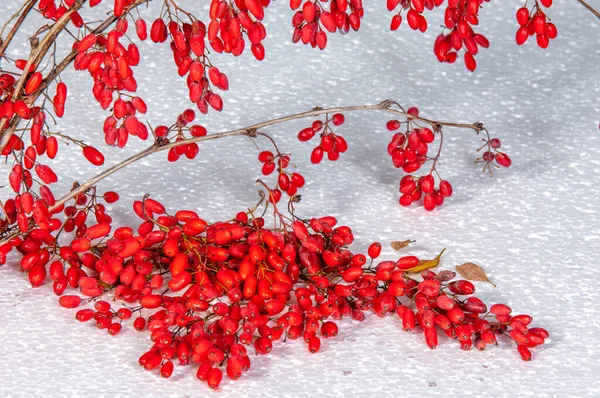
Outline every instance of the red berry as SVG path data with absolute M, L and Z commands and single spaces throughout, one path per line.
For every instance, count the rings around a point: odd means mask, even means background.
M 503 304 L 495 304 L 491 306 L 490 311 L 492 314 L 497 315 L 507 315 L 511 313 L 511 308 Z
M 530 13 L 528 8 L 524 7 L 523 7 L 518 10 L 516 14 L 517 22 L 518 22 L 520 26 L 525 26 L 529 20 Z
M 219 368 L 213 368 L 208 371 L 208 372 L 206 380 L 210 388 L 214 389 L 218 388 L 222 380 L 223 375 L 222 374 L 222 370 Z
M 532 357 L 531 352 L 526 346 L 522 345 L 518 345 L 517 349 L 521 357 L 524 361 L 530 361 Z
M 324 154 L 323 148 L 320 146 L 318 146 L 314 148 L 311 154 L 311 158 L 310 159 L 313 164 L 317 164 L 321 162 L 323 158 Z
M 439 186 L 440 192 L 444 197 L 451 197 L 453 193 L 453 189 L 451 184 L 447 181 L 446 180 L 442 180 L 440 183 L 440 188 Z
M 337 335 L 338 331 L 338 327 L 336 323 L 329 321 L 323 323 L 321 329 L 321 334 L 326 338 L 330 337 L 334 337 Z
M 425 193 L 430 193 L 434 190 L 434 186 L 435 182 L 434 181 L 434 177 L 431 175 L 427 175 L 420 180 L 420 184 L 421 190 Z
M 382 249 L 382 245 L 378 242 L 375 242 L 371 244 L 368 249 L 368 256 L 374 259 L 378 257 L 379 257 L 380 254 Z
M 314 336 L 313 336 L 309 338 L 308 344 L 308 348 L 310 353 L 317 353 L 320 349 L 321 345 L 321 341 L 318 337 Z
M 63 296 L 59 299 L 59 303 L 61 307 L 68 308 L 75 308 L 79 306 L 82 300 L 81 297 L 74 295 L 66 295 L 68 296 Z
M 505 153 L 499 152 L 495 155 L 495 159 L 496 161 L 500 166 L 507 167 L 507 168 L 511 166 L 511 159 Z
M 396 120 L 391 120 L 387 122 L 386 127 L 389 131 L 393 131 L 399 129 L 401 125 L 400 121 Z
M 520 45 L 524 44 L 529 37 L 529 33 L 527 29 L 528 28 L 522 27 L 520 28 L 519 28 L 516 34 L 516 41 L 518 45 Z
M 423 205 L 425 209 L 425 210 L 430 211 L 434 210 L 436 206 L 436 200 L 434 195 L 432 194 L 426 194 L 423 200 Z
M 172 375 L 174 368 L 173 362 L 169 361 L 166 361 L 162 366 L 160 372 L 162 377 L 167 378 L 168 378 Z
M 494 138 L 490 140 L 489 143 L 492 148 L 497 149 L 501 147 L 501 141 L 499 139 L 495 138 Z
M 341 125 L 345 122 L 345 118 L 343 114 L 339 113 L 337 113 L 332 116 L 332 120 L 333 124 L 337 126 Z M 305 3 L 308 4 L 310 3 Z
M 99 151 L 95 148 L 91 146 L 85 146 L 83 149 L 83 153 L 86 159 L 91 163 L 96 166 L 100 166 L 105 163 L 104 162 L 104 157 L 100 151 Z

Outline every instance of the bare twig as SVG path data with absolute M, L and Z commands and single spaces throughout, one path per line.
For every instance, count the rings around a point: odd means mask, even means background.
M 600 19 L 600 13 L 588 4 L 583 0 L 576 0 L 581 4 L 593 14 L 598 18 Z
M 55 23 L 44 37 L 37 47 L 33 49 L 34 55 L 30 56 L 24 69 L 24 72 L 18 82 L 13 94 L 13 100 L 15 100 L 19 97 L 21 90 L 25 83 L 28 75 L 28 71 L 32 69 L 36 69 L 58 36 L 63 30 L 69 22 L 71 15 L 82 7 L 86 0 L 78 0 L 69 10 L 65 12 L 63 16 Z M 0 148 L 1 151 L 4 148 Z
M 0 57 L 4 56 L 5 51 L 18 31 L 27 16 L 34 6 L 37 0 L 28 0 L 21 8 L 17 15 L 19 15 L 17 20 L 9 32 L 6 38 L 2 39 L 0 32 Z M 8 23 L 10 20 L 6 22 Z
M 406 117 L 434 126 L 442 126 L 464 128 L 472 129 L 478 133 L 481 129 L 481 125 L 477 123 L 470 124 L 464 123 L 441 122 L 414 116 L 390 107 L 392 102 L 388 101 L 384 101 L 378 104 L 328 108 L 316 108 L 312 110 L 262 122 L 243 128 L 212 134 L 205 136 L 176 141 L 163 145 L 153 145 L 102 172 L 58 200 L 51 209 L 58 207 L 74 197 L 88 190 L 98 182 L 119 170 L 151 154 L 171 149 L 181 145 L 186 145 L 191 143 L 207 141 L 221 138 L 248 135 L 252 132 L 270 126 L 308 117 L 330 113 L 360 111 L 383 111 Z
M 256 136 L 256 131 L 266 127 L 294 120 L 331 113 L 361 111 L 382 111 L 403 117 L 409 118 L 413 121 L 429 124 L 434 130 L 438 131 L 443 127 L 453 127 L 470 129 L 478 133 L 485 129 L 480 122 L 470 123 L 457 123 L 442 121 L 437 121 L 412 115 L 392 107 L 398 105 L 395 101 L 386 100 L 377 104 L 327 108 L 316 107 L 309 111 L 293 114 L 262 122 L 243 128 L 172 142 L 164 145 L 158 142 L 136 154 L 107 169 L 75 188 L 59 199 L 55 203 L 49 210 L 51 211 L 61 206 L 71 199 L 87 191 L 100 181 L 118 171 L 135 162 L 152 154 L 174 148 L 181 145 L 218 139 L 227 137 L 242 136 Z M 20 233 L 16 231 L 6 236 L 0 241 L 0 246 Z
M 56 77 L 75 59 L 77 52 L 73 50 L 48 74 L 43 83 L 37 91 L 24 99 L 26 104 L 30 105 L 34 103 L 41 94 Z M 37 66 L 45 56 L 53 41 L 47 41 L 46 38 L 52 34 L 55 38 L 59 31 L 53 32 L 60 21 L 63 21 L 64 16 L 52 27 L 51 31 L 45 37 L 38 47 L 41 50 L 29 57 L 25 71 L 33 64 Z M 15 115 L 10 124 L 2 134 L 0 142 L 0 154 L 7 144 L 10 138 L 21 121 L 23 119 Z M 113 14 L 92 31 L 91 33 L 97 34 L 101 33 L 113 24 L 118 18 Z M 126 9 L 131 10 L 143 4 L 147 3 L 152 0 L 137 0 Z M 15 96 L 20 92 L 24 78 L 19 81 L 19 85 L 15 90 Z M 75 9 L 77 5 L 86 1 L 84 0 L 79 0 L 71 9 Z M 41 55 L 42 46 L 47 42 L 45 52 Z M 0 126 L 4 126 L 5 120 L 3 117 L 0 121 Z M 70 19 L 67 17 L 66 21 L 61 30 L 66 26 L 66 22 Z M 27 76 L 24 72 L 23 76 Z

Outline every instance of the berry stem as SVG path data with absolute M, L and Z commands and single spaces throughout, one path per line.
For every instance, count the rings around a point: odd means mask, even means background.
M 270 126 L 294 120 L 330 113 L 337 113 L 357 111 L 382 111 L 395 114 L 428 124 L 436 131 L 440 131 L 442 126 L 471 129 L 478 133 L 486 130 L 481 123 L 458 123 L 442 121 L 437 121 L 412 115 L 390 107 L 397 102 L 390 100 L 385 100 L 377 104 L 327 108 L 316 107 L 309 111 L 303 112 L 265 121 L 243 128 L 191 138 L 164 144 L 157 141 L 153 145 L 105 170 L 74 189 L 59 199 L 48 209 L 51 211 L 62 205 L 71 199 L 87 191 L 100 181 L 116 172 L 137 161 L 155 153 L 171 149 L 183 145 L 228 137 L 243 136 L 255 137 L 257 130 Z M 18 229 L 7 235 L 0 241 L 0 246 L 19 234 Z M 146 0 L 138 0 L 135 4 L 140 4 Z
M 593 14 L 598 18 L 600 19 L 600 13 L 583 0 L 576 0 L 581 4 Z
M 38 46 L 39 50 L 31 54 L 24 69 L 28 70 L 33 64 L 36 68 L 53 45 L 57 37 L 65 28 L 73 11 L 80 9 L 85 1 L 80 0 L 56 22 Z M 24 98 L 26 105 L 32 105 L 48 87 L 75 59 L 78 53 L 75 48 L 49 73 L 40 86 L 34 93 Z M 0 152 L 2 152 L 19 124 L 23 119 L 16 115 L 4 132 L 0 132 Z M 89 33 L 97 34 L 101 33 L 116 22 L 118 17 L 113 14 L 105 20 L 93 30 Z M 27 73 L 23 73 L 14 91 L 13 99 L 17 99 L 25 82 L 28 75 Z M 127 7 L 131 10 L 151 0 L 137 0 Z M 0 119 L 0 126 L 4 125 L 6 117 Z M 0 51 L 0 56 L 4 55 L 4 51 Z M 9 44 L 1 44 L 5 47 Z
M 4 25 L 0 31 L 0 57 L 3 57 L 5 55 L 5 51 L 18 31 L 22 24 L 33 8 L 37 0 L 28 0 L 28 2 L 22 6 L 19 11 L 10 18 Z M 18 14 L 17 20 L 9 32 L 6 38 L 2 39 L 1 37 L 4 30 L 8 25 Z

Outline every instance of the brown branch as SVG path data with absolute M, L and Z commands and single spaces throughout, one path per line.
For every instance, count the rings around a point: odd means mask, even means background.
M 72 14 L 80 9 L 87 0 L 78 0 L 50 29 L 43 39 L 34 50 L 36 52 L 31 56 L 29 57 L 28 61 L 13 93 L 13 100 L 15 100 L 19 97 L 21 90 L 25 83 L 28 75 L 28 71 L 32 69 L 36 69 L 49 50 L 59 34 L 60 34 L 69 22 Z M 1 151 L 4 148 L 0 148 Z
M 21 76 L 13 93 L 13 100 L 17 100 L 21 94 L 22 89 L 28 76 L 32 66 L 36 68 L 52 46 L 57 37 L 63 30 L 69 22 L 71 14 L 82 7 L 86 0 L 78 0 L 50 29 L 41 42 L 34 48 L 32 48 L 32 53 L 29 58 Z M 21 121 L 21 117 L 16 116 L 3 133 L 0 143 L 0 153 L 2 152 L 16 128 Z M 39 90 L 37 95 L 32 95 L 24 100 L 29 105 L 35 102 L 43 90 Z M 4 125 L 6 117 L 0 120 L 0 127 Z M 47 87 L 46 82 L 43 89 Z
M 464 128 L 472 129 L 477 132 L 481 131 L 481 125 L 477 123 L 470 124 L 464 123 L 441 122 L 419 117 L 415 117 L 404 112 L 390 107 L 395 102 L 386 100 L 374 105 L 365 105 L 328 108 L 315 108 L 312 110 L 282 117 L 262 122 L 243 128 L 172 142 L 165 145 L 153 145 L 102 172 L 58 200 L 50 210 L 58 207 L 74 197 L 88 190 L 98 182 L 119 170 L 151 154 L 171 149 L 181 145 L 212 140 L 220 138 L 249 135 L 254 131 L 270 126 L 283 123 L 294 120 L 331 113 L 359 111 L 383 111 L 405 117 L 409 117 L 415 120 L 434 126 L 440 126 Z
M 37 91 L 25 99 L 25 102 L 29 105 L 33 104 L 41 94 L 56 77 L 62 73 L 67 66 L 72 63 L 75 58 L 78 54 L 76 50 L 72 50 L 47 76 L 44 80 L 44 82 Z M 10 124 L 2 134 L 2 137 L 0 143 L 0 154 L 7 144 L 10 138 L 22 120 L 19 116 L 15 116 L 12 120 Z M 101 33 L 113 24 L 118 18 L 113 14 L 92 31 L 91 33 L 96 34 Z M 126 9 L 131 10 L 143 4 L 147 3 L 152 0 L 137 0 Z M 26 69 L 30 64 L 35 55 L 32 55 L 29 60 Z M 4 124 L 5 120 L 4 118 L 0 120 L 0 127 Z M 15 91 L 15 95 L 20 91 L 20 87 Z M 46 53 L 45 53 L 39 61 L 42 60 Z
M 0 57 L 4 56 L 5 51 L 18 31 L 20 27 L 29 13 L 33 8 L 35 6 L 36 0 L 28 0 L 19 12 L 19 16 L 17 20 L 13 26 L 4 40 L 0 36 Z M 8 23 L 10 20 L 6 22 Z
M 239 136 L 254 136 L 257 130 L 270 126 L 294 120 L 331 113 L 361 111 L 382 111 L 409 118 L 413 121 L 429 124 L 436 132 L 443 126 L 471 129 L 478 133 L 484 129 L 481 123 L 457 123 L 442 121 L 437 121 L 412 115 L 400 110 L 391 107 L 395 105 L 399 106 L 395 101 L 385 100 L 378 104 L 327 108 L 316 107 L 309 111 L 293 114 L 262 122 L 243 128 L 173 142 L 163 145 L 155 144 L 109 168 L 85 182 L 59 199 L 55 203 L 49 210 L 53 210 L 64 204 L 71 199 L 87 191 L 100 181 L 118 171 L 135 162 L 152 154 L 174 148 L 181 145 L 212 140 L 221 138 Z M 6 236 L 0 242 L 1 246 L 20 233 L 16 231 Z
M 583 0 L 576 0 L 581 4 L 593 14 L 598 18 L 600 19 L 600 13 L 588 4 Z

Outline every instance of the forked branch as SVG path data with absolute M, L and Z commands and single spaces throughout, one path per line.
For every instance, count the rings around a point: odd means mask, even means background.
M 458 123 L 428 119 L 416 116 L 395 108 L 400 106 L 394 101 L 386 100 L 377 104 L 327 108 L 316 107 L 311 110 L 261 122 L 242 128 L 171 142 L 163 145 L 158 141 L 151 146 L 103 171 L 63 196 L 48 210 L 52 211 L 68 201 L 89 190 L 102 180 L 120 170 L 152 154 L 183 145 L 229 137 L 242 136 L 254 136 L 253 132 L 271 126 L 295 120 L 332 113 L 362 111 L 381 111 L 408 118 L 415 122 L 429 125 L 434 131 L 438 131 L 443 127 L 453 127 L 470 129 L 478 133 L 486 130 L 480 122 L 470 123 Z M 19 233 L 13 232 L 4 237 L 0 242 L 1 246 Z
M 64 15 L 55 23 L 38 46 L 35 52 L 35 48 L 28 60 L 24 70 L 28 70 L 33 64 L 36 68 L 47 54 L 53 42 L 60 33 L 64 30 L 72 12 L 78 10 L 82 6 L 85 1 L 80 0 Z M 72 50 L 47 76 L 41 86 L 36 91 L 24 99 L 27 105 L 32 105 L 54 80 L 61 73 L 72 63 L 77 55 L 77 50 Z M 22 120 L 19 116 L 15 116 L 5 131 L 1 133 L 0 146 L 0 154 L 8 143 L 10 138 Z M 90 32 L 94 34 L 99 34 L 103 32 L 117 21 L 118 17 L 113 14 Z M 27 74 L 23 73 L 13 94 L 13 99 L 17 98 L 25 82 Z M 127 10 L 131 10 L 141 5 L 149 2 L 151 0 L 137 0 L 129 6 Z M 0 120 L 0 126 L 3 126 L 5 122 L 5 117 Z M 4 46 L 8 44 L 5 40 Z
M 481 123 L 457 123 L 442 121 L 437 121 L 420 117 L 414 116 L 403 111 L 392 108 L 395 103 L 394 101 L 386 100 L 378 104 L 327 108 L 315 108 L 309 111 L 293 114 L 262 122 L 243 128 L 211 134 L 206 136 L 191 138 L 173 142 L 163 145 L 155 144 L 111 167 L 82 184 L 76 189 L 61 197 L 50 210 L 60 206 L 69 200 L 93 187 L 95 184 L 119 170 L 149 155 L 183 145 L 229 137 L 248 135 L 252 132 L 267 127 L 299 119 L 331 113 L 361 111 L 383 111 L 404 117 L 410 118 L 416 122 L 421 122 L 431 126 L 438 131 L 441 126 L 463 128 L 471 129 L 478 133 L 484 129 Z

